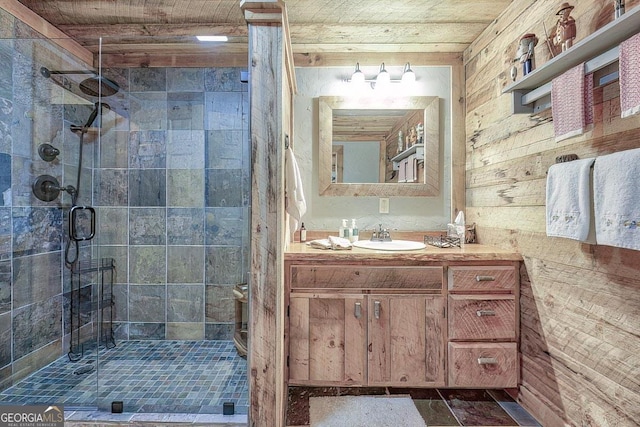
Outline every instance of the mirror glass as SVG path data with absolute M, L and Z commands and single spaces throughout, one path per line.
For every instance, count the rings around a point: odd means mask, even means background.
M 319 97 L 319 161 L 318 165 L 320 196 L 435 196 L 439 194 L 439 97 L 360 98 L 338 97 Z

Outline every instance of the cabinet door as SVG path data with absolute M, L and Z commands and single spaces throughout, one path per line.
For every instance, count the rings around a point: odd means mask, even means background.
M 319 295 L 307 296 L 299 294 L 290 298 L 289 378 L 291 384 L 311 384 L 361 385 L 365 382 L 366 356 L 366 307 L 363 295 Z
M 443 333 L 444 315 L 444 300 L 443 296 L 425 295 L 370 295 L 369 301 L 368 384 L 373 385 L 414 386 L 444 386 L 444 337 Z

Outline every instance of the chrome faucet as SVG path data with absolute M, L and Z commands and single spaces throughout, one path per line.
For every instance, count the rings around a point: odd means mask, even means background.
M 382 224 L 380 222 L 379 226 L 379 230 L 375 230 L 372 232 L 371 241 L 391 241 L 390 233 L 388 229 L 384 229 L 382 228 Z

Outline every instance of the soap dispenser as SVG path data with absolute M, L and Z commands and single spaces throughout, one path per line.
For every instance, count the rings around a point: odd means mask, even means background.
M 349 230 L 347 226 L 347 219 L 342 219 L 342 224 L 339 229 L 339 237 L 344 238 L 349 238 Z
M 353 219 L 351 221 L 351 226 L 350 241 L 353 242 L 358 241 L 359 239 L 359 233 L 358 229 L 356 225 L 356 221 L 357 220 Z

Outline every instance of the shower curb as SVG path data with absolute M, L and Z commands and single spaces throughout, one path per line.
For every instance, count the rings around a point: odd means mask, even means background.
M 195 426 L 246 427 L 248 422 L 247 415 L 191 414 L 142 413 L 130 413 L 114 414 L 106 412 L 94 411 L 79 411 L 69 412 L 65 411 L 65 427 L 128 426 L 144 427 L 145 426 L 153 427 L 162 426 Z

